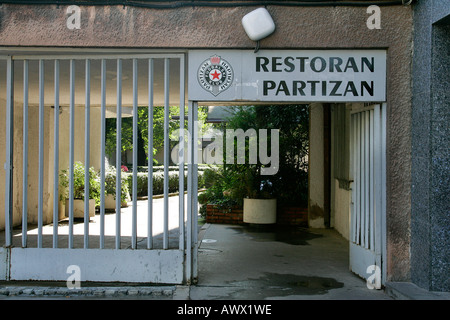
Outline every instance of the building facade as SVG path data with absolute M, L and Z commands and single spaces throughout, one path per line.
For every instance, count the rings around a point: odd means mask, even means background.
M 380 108 L 384 127 L 385 167 L 381 168 L 385 182 L 380 200 L 384 207 L 380 254 L 384 282 L 412 282 L 428 290 L 448 291 L 449 251 L 448 163 L 449 69 L 449 45 L 448 30 L 450 7 L 445 1 L 420 1 L 373 1 L 313 2 L 291 1 L 289 6 L 283 2 L 266 5 L 264 1 L 235 1 L 185 2 L 129 1 L 114 5 L 102 5 L 79 3 L 79 25 L 66 5 L 59 1 L 54 4 L 20 4 L 4 3 L 0 8 L 0 53 L 5 56 L 92 54 L 183 54 L 188 59 L 195 50 L 253 52 L 256 44 L 246 34 L 241 23 L 242 17 L 256 8 L 265 7 L 276 25 L 275 32 L 259 42 L 260 52 L 275 52 L 312 50 L 326 52 L 330 50 L 361 51 L 381 50 L 385 52 L 386 90 L 385 101 L 318 101 L 311 104 L 309 221 L 311 227 L 333 227 L 351 242 L 352 181 L 351 170 L 351 131 L 357 120 L 352 120 L 354 113 Z M 48 141 L 48 167 L 45 172 L 46 223 L 50 223 L 52 215 L 52 145 Z M 14 176 L 13 225 L 21 225 L 22 178 L 18 162 Z M 18 110 L 14 116 L 14 137 L 18 144 L 17 150 L 21 148 L 23 118 Z M 5 128 L 7 91 L 3 90 L 0 100 L 2 105 L 1 127 Z M 91 151 L 99 142 L 100 132 L 98 127 L 91 131 Z M 4 129 L 0 133 L 0 155 L 4 158 L 6 135 Z M 50 102 L 46 104 L 46 120 L 49 124 L 54 111 Z M 99 153 L 91 152 L 91 164 L 100 167 Z M 30 218 L 38 203 L 29 202 Z M 74 135 L 85 133 L 82 122 Z M 0 181 L 7 181 L 5 170 L 1 170 Z M 2 195 L 9 186 L 2 183 L 0 189 Z M 98 117 L 101 111 L 94 111 L 91 121 Z M 186 70 L 187 84 L 190 80 L 191 70 Z M 347 177 L 340 165 L 348 166 Z M 5 218 L 2 214 L 0 226 L 5 227 Z M 164 105 L 163 97 L 154 104 Z M 83 159 L 84 154 L 81 149 L 77 156 Z M 30 173 L 28 180 L 38 179 Z M 379 11 L 368 9 L 373 4 Z M 340 163 L 347 156 L 349 161 Z M 349 131 L 342 136 L 345 127 Z M 174 101 L 181 98 L 176 94 Z M 60 151 L 62 161 L 64 152 Z

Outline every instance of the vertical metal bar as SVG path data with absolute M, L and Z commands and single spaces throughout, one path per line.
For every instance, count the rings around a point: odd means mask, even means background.
M 133 163 L 133 171 L 132 192 L 133 196 L 132 205 L 132 244 L 131 242 L 132 249 L 136 249 L 137 243 L 137 167 L 138 161 L 137 163 L 138 137 L 138 71 L 137 69 L 138 65 L 136 57 L 133 61 L 133 155 L 132 159 Z
M 115 241 L 116 249 L 120 249 L 121 243 L 121 133 L 122 111 L 122 60 L 117 58 L 117 87 L 116 91 L 117 95 L 117 110 L 116 133 L 116 237 Z
M 381 137 L 382 137 L 381 130 L 381 114 L 379 105 L 375 105 L 374 112 L 374 147 L 376 151 L 376 156 L 374 166 L 374 175 L 375 191 L 374 189 L 375 201 L 375 250 L 376 254 L 381 253 L 380 241 L 381 235 L 380 225 L 381 219 L 381 200 L 382 202 L 381 193 L 381 181 L 382 159 L 381 152 L 382 154 Z
M 374 110 L 370 110 L 370 134 L 369 132 L 370 137 L 369 141 L 370 145 L 369 155 L 370 159 L 370 171 L 369 175 L 370 183 L 370 192 L 369 190 L 370 201 L 369 228 L 370 232 L 369 239 L 369 249 L 373 251 L 374 247 L 374 204 L 375 206 L 374 199 L 374 161 L 375 157 L 374 142 Z
M 350 231 L 350 241 L 355 242 L 355 238 L 354 238 L 356 227 L 355 211 L 356 209 L 355 201 L 356 199 L 356 185 L 355 178 L 356 176 L 355 171 L 356 163 L 355 156 L 356 152 L 355 139 L 355 131 L 356 123 L 354 114 L 350 114 L 351 124 L 350 128 L 351 132 L 350 138 L 351 150 L 350 148 L 351 156 L 351 178 L 352 182 L 351 195 L 352 200 L 351 201 L 351 208 Z
M 361 153 L 360 151 L 361 157 L 361 168 L 360 173 L 361 171 L 361 213 L 360 217 L 361 221 L 360 228 L 360 245 L 365 247 L 364 238 L 365 240 L 365 222 L 366 200 L 366 172 L 365 151 L 365 147 L 367 143 L 367 137 L 365 136 L 366 130 L 366 116 L 365 118 L 366 111 L 361 112 L 361 138 L 360 143 Z
M 355 136 L 356 140 L 356 173 L 356 187 L 356 212 L 355 210 L 356 218 L 355 243 L 359 244 L 359 237 L 360 231 L 359 233 L 360 223 L 360 202 L 361 186 L 360 163 L 360 152 L 361 154 L 360 142 L 361 138 L 360 133 L 360 113 L 356 113 L 356 132 Z
M 194 147 L 193 138 L 194 127 L 193 112 L 193 102 L 188 100 L 188 162 L 187 160 L 188 173 L 187 190 L 188 188 L 187 201 L 187 225 L 186 250 L 185 275 L 185 279 L 188 284 L 191 282 L 192 278 L 192 229 L 193 191 L 193 145 Z
M 353 114 L 350 114 L 350 176 L 350 181 L 352 181 L 351 186 L 351 191 L 352 195 L 350 203 L 350 241 L 353 241 L 353 237 L 355 229 L 355 155 L 354 157 L 355 151 L 355 146 L 354 142 L 355 138 L 355 118 Z
M 148 187 L 148 212 L 147 217 L 148 221 L 147 228 L 147 249 L 152 249 L 153 245 L 153 184 L 153 93 L 153 80 L 154 82 L 153 73 L 153 65 L 154 63 L 151 57 L 148 62 L 149 63 L 148 68 Z
M 27 237 L 28 205 L 27 207 L 28 199 L 28 112 L 29 90 L 29 76 L 29 61 L 24 59 L 23 66 L 23 131 L 23 179 L 22 186 L 23 190 L 22 207 L 22 247 L 27 247 Z
M 85 63 L 85 167 L 84 200 L 84 247 L 85 249 L 89 248 L 89 205 L 90 195 L 89 184 L 90 176 L 89 172 L 90 162 L 90 60 L 86 58 Z
M 12 244 L 13 207 L 13 152 L 14 136 L 13 138 L 14 130 L 14 107 L 13 103 L 14 91 L 14 63 L 11 57 L 8 57 L 7 61 L 6 88 L 7 97 L 6 98 L 6 147 L 5 154 L 6 152 L 5 173 L 5 246 L 9 248 Z
M 198 153 L 199 139 L 198 132 L 199 134 L 198 121 L 198 103 L 194 101 L 193 108 L 194 131 L 193 136 L 193 154 L 194 158 L 193 167 L 193 173 L 192 177 L 193 181 L 192 207 L 192 239 L 193 244 L 192 252 L 193 250 L 192 259 L 192 277 L 194 281 L 197 277 L 197 272 L 198 240 L 198 176 Z
M 70 102 L 69 131 L 69 234 L 68 249 L 73 248 L 73 222 L 74 218 L 73 209 L 74 203 L 73 199 L 74 193 L 74 145 L 75 105 L 75 60 L 71 59 L 70 62 Z
M 366 181 L 365 192 L 365 219 L 364 217 L 365 224 L 364 229 L 365 227 L 365 231 L 364 244 L 365 248 L 369 248 L 369 239 L 370 231 L 369 227 L 370 219 L 370 186 L 372 182 L 370 178 L 370 150 L 369 152 L 370 144 L 370 126 L 371 128 L 370 119 L 370 109 L 365 112 L 365 144 L 365 177 Z
M 55 60 L 54 65 L 54 117 L 54 183 L 53 206 L 53 248 L 58 248 L 58 238 L 59 202 L 59 60 Z
M 164 62 L 164 216 L 163 239 L 163 249 L 168 249 L 169 245 L 168 228 L 168 217 L 169 203 L 168 199 L 169 183 L 169 106 L 169 59 L 165 57 Z
M 375 204 L 375 245 L 374 249 L 375 255 L 375 264 L 381 268 L 382 240 L 382 171 L 382 117 L 380 107 L 378 104 L 374 106 L 374 147 L 376 151 L 376 157 L 374 165 L 374 170 L 375 188 L 374 192 L 375 198 L 374 200 Z
M 184 55 L 180 59 L 180 120 L 180 126 L 179 130 L 180 134 L 179 139 L 179 158 L 178 156 L 179 164 L 179 249 L 184 251 L 184 236 L 185 232 L 184 219 L 185 221 L 184 214 L 185 209 L 184 192 L 184 133 L 185 111 L 185 62 Z
M 103 249 L 104 247 L 105 221 L 105 135 L 106 125 L 105 121 L 106 115 L 106 60 L 102 58 L 101 63 L 101 159 L 100 178 L 101 182 L 100 203 L 100 248 Z
M 380 105 L 381 113 L 381 208 L 380 212 L 381 228 L 381 238 L 380 242 L 381 248 L 381 257 L 380 255 L 381 262 L 380 266 L 382 270 L 382 276 L 381 283 L 384 285 L 387 277 L 386 240 L 386 147 L 387 141 L 386 137 L 387 115 L 387 106 L 385 102 Z
M 38 155 L 39 159 L 38 178 L 38 245 L 37 243 L 38 248 L 42 248 L 42 238 L 43 216 L 43 200 L 44 160 L 44 60 L 40 59 L 39 62 L 39 150 Z

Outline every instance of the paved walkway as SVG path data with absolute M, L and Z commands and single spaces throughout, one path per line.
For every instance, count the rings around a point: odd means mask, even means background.
M 155 198 L 153 201 L 153 232 L 154 248 L 162 248 L 163 220 L 164 198 Z M 178 247 L 179 207 L 179 196 L 173 196 L 169 198 L 169 243 L 170 247 Z M 148 200 L 141 200 L 137 202 L 137 232 L 139 247 L 145 246 L 147 237 L 148 205 Z M 132 224 L 132 207 L 130 202 L 129 206 L 121 209 L 121 248 L 127 248 L 131 246 Z M 116 213 L 105 213 L 105 248 L 115 248 L 116 222 Z M 89 223 L 89 248 L 99 248 L 100 234 L 100 215 L 97 213 L 95 217 L 91 217 Z M 58 222 L 58 248 L 68 248 L 69 219 L 66 218 Z M 83 248 L 84 244 L 84 218 L 79 219 L 74 219 L 74 226 L 73 230 L 74 238 L 74 248 Z M 53 239 L 53 223 L 43 226 L 43 248 L 51 248 Z M 37 239 L 38 229 L 36 225 L 28 225 L 28 238 L 27 247 L 37 247 Z M 22 234 L 20 226 L 14 228 L 13 233 L 13 245 L 20 247 Z M 0 247 L 4 244 L 5 239 L 4 230 L 0 234 Z M 187 200 L 185 195 L 185 205 Z
M 349 271 L 348 254 L 348 242 L 333 229 L 274 228 L 266 229 L 238 226 L 213 224 L 215 225 L 205 225 L 201 231 L 202 242 L 199 249 L 199 273 L 198 284 L 190 287 L 190 298 L 195 300 L 210 299 L 255 300 L 268 299 L 392 299 L 382 290 L 371 290 L 367 288 L 366 282 Z

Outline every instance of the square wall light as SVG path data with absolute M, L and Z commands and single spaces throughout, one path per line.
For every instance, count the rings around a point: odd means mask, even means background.
M 258 41 L 264 38 L 273 33 L 275 29 L 275 25 L 273 20 L 268 11 L 264 8 L 259 8 L 247 14 L 242 18 L 242 24 L 249 38 L 254 41 Z

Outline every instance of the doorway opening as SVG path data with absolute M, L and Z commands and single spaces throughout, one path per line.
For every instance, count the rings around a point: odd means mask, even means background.
M 296 256 L 303 248 L 297 246 L 321 243 L 317 253 L 310 253 L 310 257 L 322 254 L 333 254 L 324 249 L 326 245 L 325 239 L 334 245 L 341 244 L 331 250 L 341 258 L 335 258 L 349 275 L 356 274 L 365 279 L 376 274 L 377 279 L 376 288 L 380 288 L 384 280 L 385 267 L 382 258 L 384 250 L 385 180 L 385 134 L 386 104 L 340 103 L 311 103 L 306 106 L 307 121 L 306 152 L 303 156 L 306 164 L 306 207 L 304 212 L 291 212 L 291 221 L 283 225 L 291 228 L 281 228 L 280 205 L 277 206 L 277 222 L 270 227 L 244 222 L 243 208 L 228 207 L 226 202 L 233 194 L 234 190 L 229 190 L 227 184 L 216 190 L 218 184 L 209 186 L 209 194 L 216 195 L 220 200 L 214 208 L 208 201 L 208 196 L 198 195 L 202 206 L 200 210 L 206 217 L 206 223 L 212 225 L 224 223 L 239 236 L 244 236 L 258 242 L 281 242 L 292 246 L 292 256 Z M 215 253 L 213 247 L 226 239 L 220 239 L 221 235 L 218 230 L 218 239 L 205 238 L 200 244 L 200 253 L 199 278 L 201 283 L 202 273 L 208 278 L 211 271 L 208 266 L 201 264 L 203 254 L 207 262 L 212 262 L 207 258 Z M 241 114 L 244 132 L 251 127 L 248 108 L 238 107 L 245 112 Z M 266 262 L 279 260 L 286 253 L 274 253 L 274 258 L 266 257 Z M 297 261 L 296 265 L 300 270 L 305 261 Z M 248 268 L 239 262 L 235 268 Z M 328 267 L 320 266 L 326 275 Z M 296 185 L 286 185 L 293 190 Z M 221 268 L 212 263 L 213 269 Z M 250 152 L 250 146 L 246 145 L 246 151 Z M 265 265 L 261 267 L 261 271 L 266 269 Z M 297 221 L 306 222 L 297 225 Z M 220 210 L 221 205 L 227 210 Z M 311 261 L 311 272 L 314 267 Z M 281 265 L 278 271 L 283 272 Z M 259 106 L 263 111 L 265 106 Z M 289 151 L 296 150 L 294 146 Z

